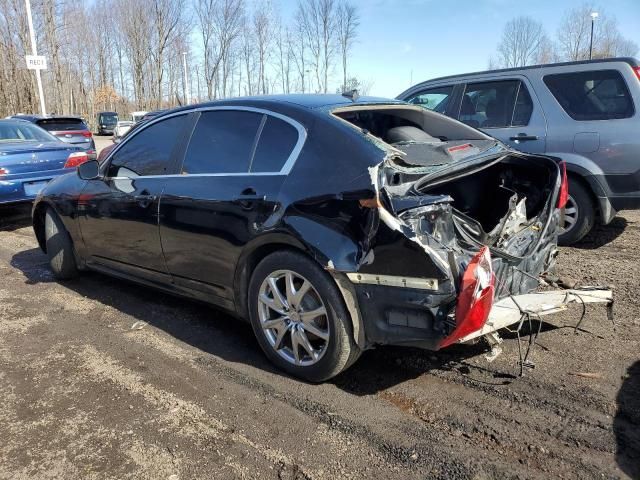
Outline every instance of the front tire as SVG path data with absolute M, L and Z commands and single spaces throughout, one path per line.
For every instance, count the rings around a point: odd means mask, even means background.
M 73 245 L 69 234 L 59 217 L 51 208 L 48 208 L 45 215 L 45 236 L 47 255 L 49 259 L 50 266 L 56 278 L 60 280 L 68 280 L 77 276 L 78 272 Z
M 266 356 L 280 368 L 293 375 L 312 382 L 319 382 L 332 378 L 349 366 L 360 353 L 353 340 L 350 317 L 338 288 L 332 278 L 310 259 L 299 253 L 291 251 L 279 251 L 265 257 L 254 270 L 249 286 L 249 311 L 251 323 L 257 339 Z
M 569 198 L 565 210 L 565 223 L 563 229 L 560 233 L 558 240 L 559 244 L 565 246 L 571 245 L 579 241 L 587 235 L 593 227 L 595 222 L 595 208 L 591 193 L 579 182 L 570 177 L 569 182 Z

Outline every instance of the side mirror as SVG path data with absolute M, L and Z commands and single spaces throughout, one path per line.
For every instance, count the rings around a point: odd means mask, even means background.
M 83 180 L 92 180 L 96 179 L 100 177 L 100 173 L 99 164 L 96 160 L 89 160 L 79 165 L 77 169 L 77 173 L 79 177 Z
M 119 144 L 121 141 L 122 140 L 121 137 L 114 137 L 112 140 L 113 143 L 115 144 Z

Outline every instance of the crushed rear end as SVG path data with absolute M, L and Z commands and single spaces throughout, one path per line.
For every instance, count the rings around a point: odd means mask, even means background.
M 566 172 L 563 164 L 552 158 L 525 154 L 508 149 L 498 142 L 474 130 L 470 140 L 453 140 L 442 135 L 421 141 L 402 141 L 391 146 L 377 138 L 370 139 L 386 151 L 385 161 L 368 169 L 376 198 L 363 201 L 362 205 L 372 210 L 368 233 L 362 245 L 364 254 L 356 271 L 346 273 L 352 285 L 351 296 L 366 334 L 359 337 L 365 347 L 377 344 L 411 345 L 431 349 L 437 349 L 485 336 L 492 344 L 497 342 L 494 331 L 518 322 L 527 315 L 539 316 L 560 309 L 580 296 L 535 293 L 545 282 L 542 278 L 553 270 L 557 253 L 557 236 L 567 192 Z M 611 291 L 590 288 L 589 301 L 611 303 Z M 366 135 L 369 129 L 358 125 Z

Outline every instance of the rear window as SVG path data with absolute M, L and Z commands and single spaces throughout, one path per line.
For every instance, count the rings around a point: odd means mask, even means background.
M 202 113 L 194 130 L 185 155 L 182 174 L 190 174 L 248 173 L 249 166 L 259 126 L 262 120 L 262 114 L 244 111 L 221 110 L 219 111 L 210 111 Z
M 0 122 L 0 142 L 19 142 L 28 141 L 49 142 L 51 141 L 58 142 L 59 140 L 41 129 L 27 122 Z
M 279 172 L 283 167 L 293 150 L 298 140 L 298 132 L 293 126 L 286 122 L 272 116 L 268 116 L 260 136 L 250 170 L 252 172 Z
M 575 120 L 582 121 L 617 119 L 631 117 L 634 113 L 633 102 L 626 84 L 620 72 L 616 70 L 602 70 L 549 75 L 544 77 L 544 82 L 559 103 L 568 115 Z
M 48 131 L 58 131 L 81 130 L 88 130 L 87 125 L 80 119 L 75 119 L 66 118 L 62 119 L 45 119 L 37 121 L 37 125 L 44 129 Z

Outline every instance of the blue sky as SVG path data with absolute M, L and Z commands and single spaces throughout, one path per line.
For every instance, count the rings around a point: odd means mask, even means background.
M 513 17 L 526 14 L 543 23 L 549 36 L 553 38 L 565 10 L 582 5 L 583 0 L 546 0 L 524 1 L 488 0 L 352 0 L 359 8 L 361 19 L 358 42 L 354 48 L 350 65 L 351 74 L 373 82 L 371 94 L 390 97 L 395 96 L 413 83 L 439 76 L 486 69 L 489 56 L 495 52 L 504 24 Z M 640 0 L 607 0 L 594 5 L 601 5 L 600 9 L 617 18 L 622 34 L 640 45 Z M 295 2 L 291 0 L 283 0 L 281 4 L 283 16 Z M 340 75 L 340 70 L 336 68 L 336 81 Z

